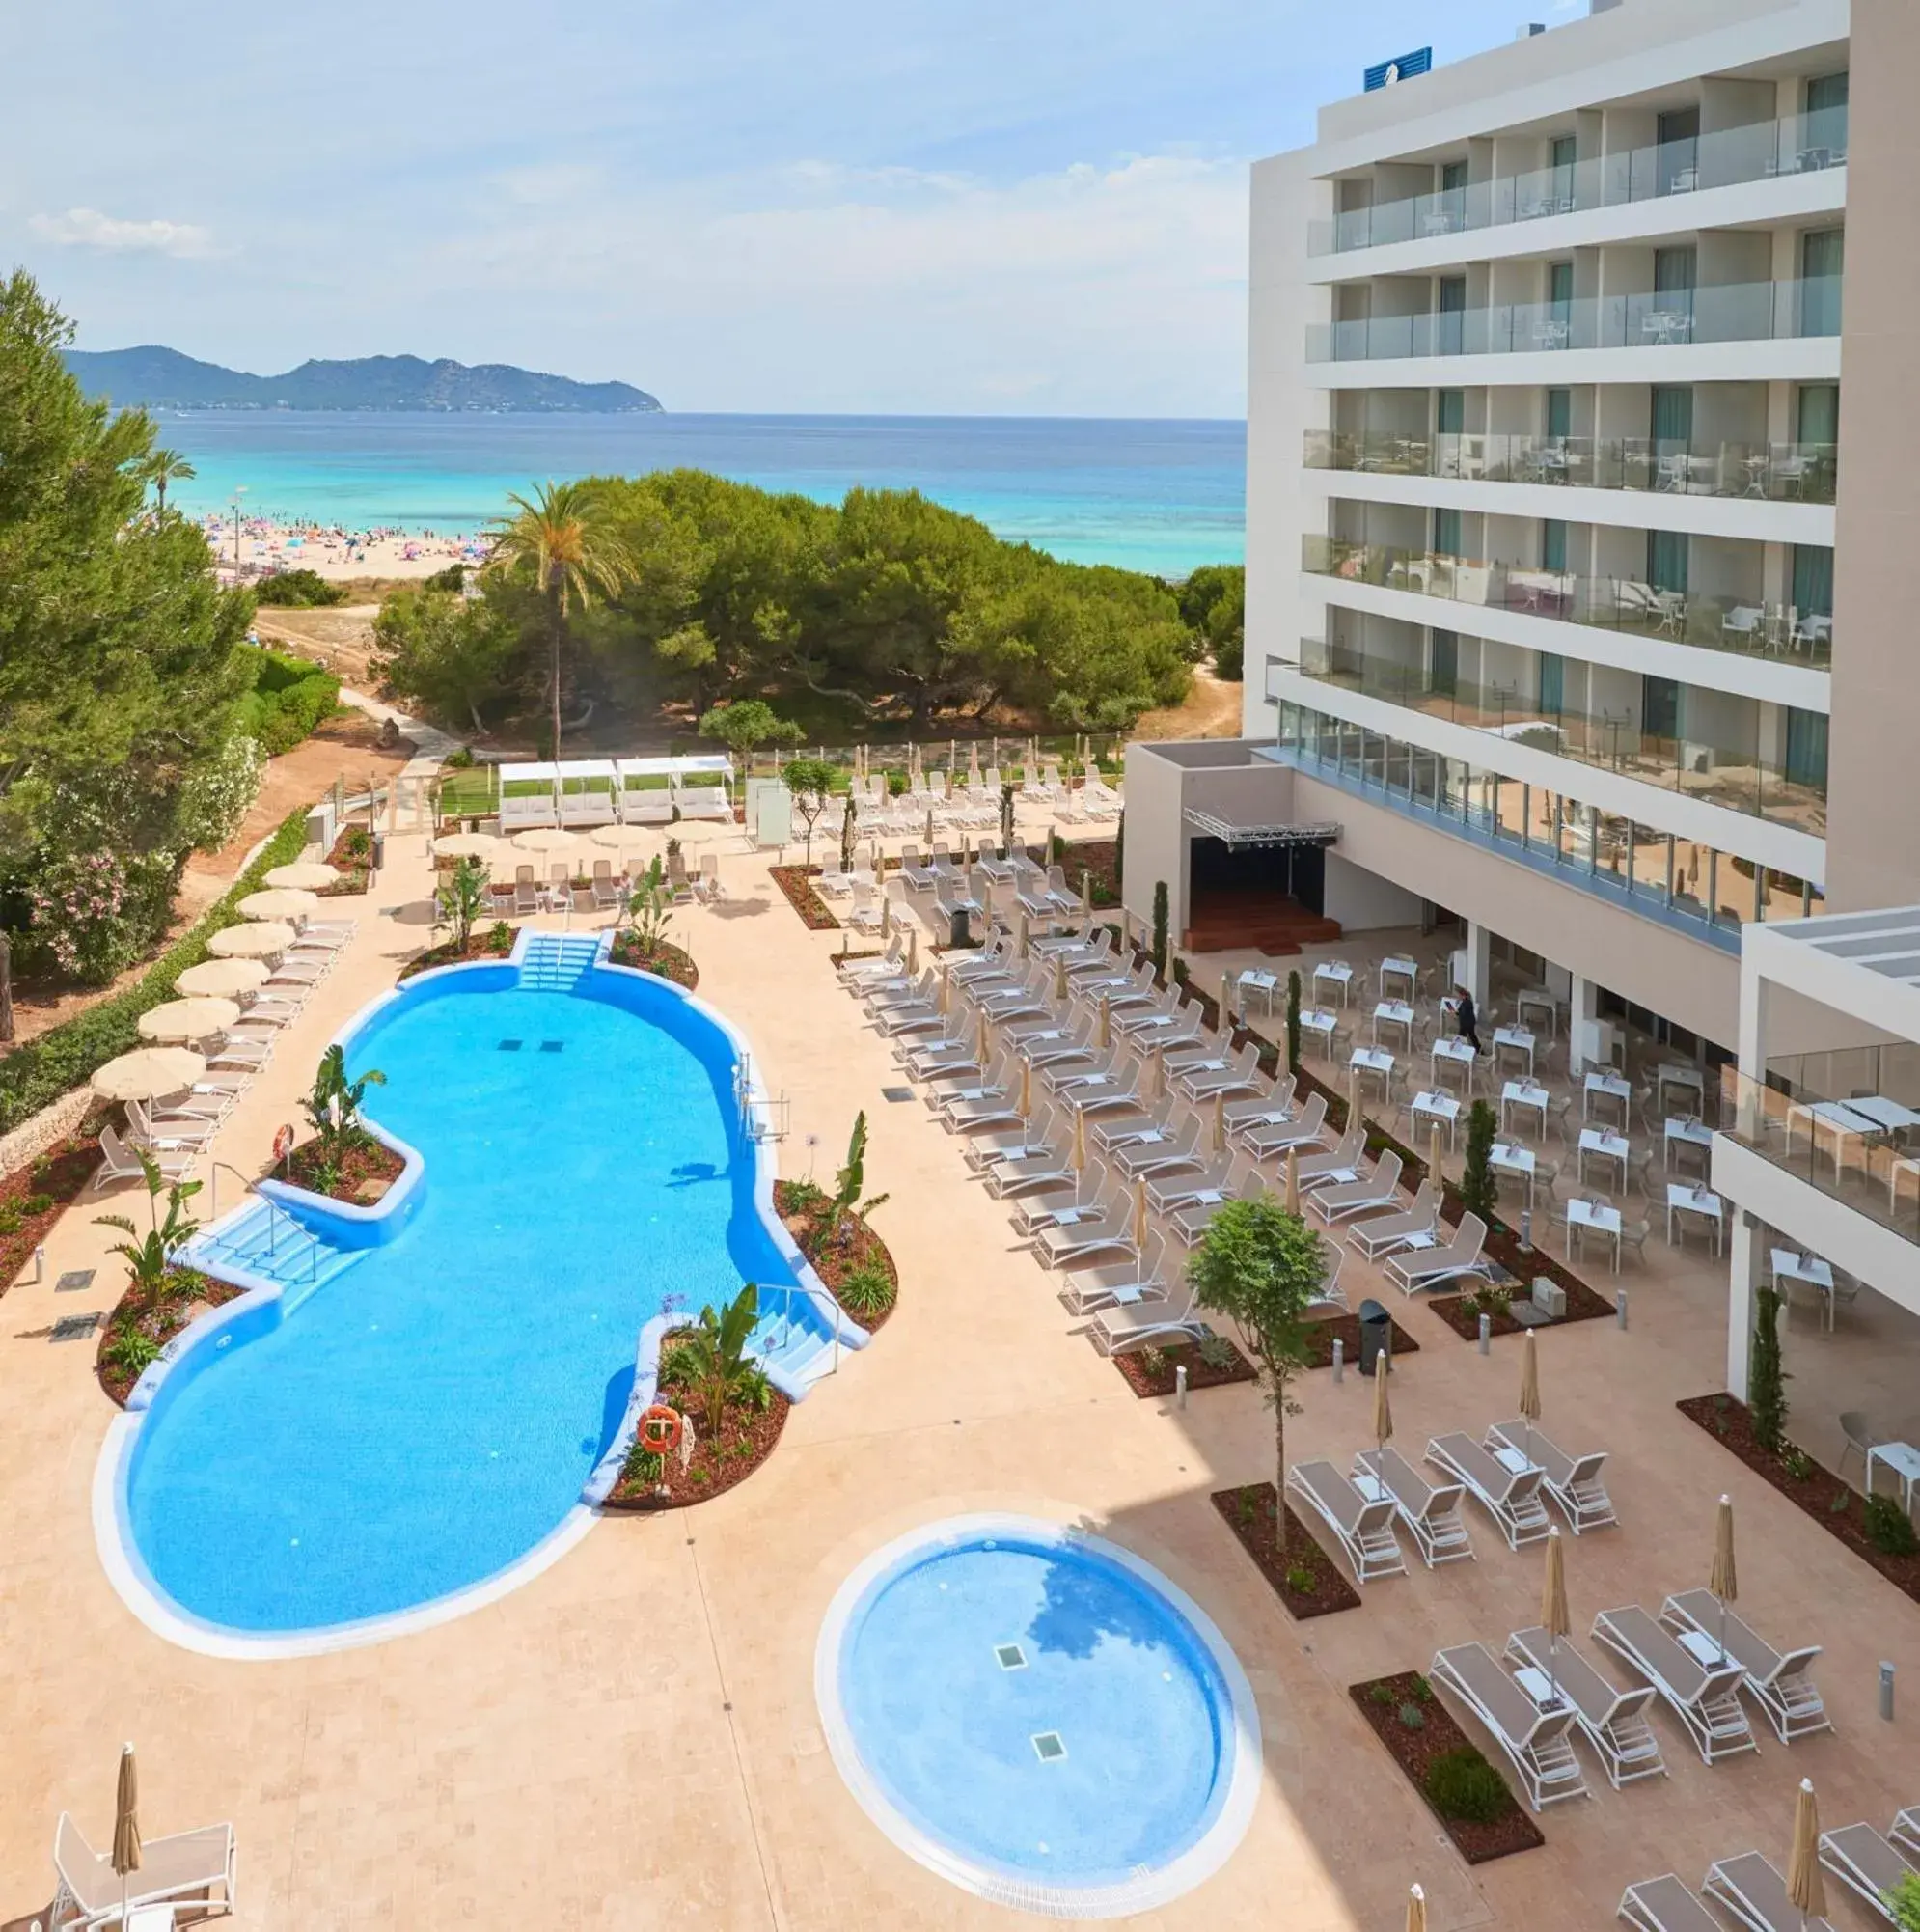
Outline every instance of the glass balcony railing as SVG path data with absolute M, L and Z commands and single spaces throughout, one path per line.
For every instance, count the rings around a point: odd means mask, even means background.
M 1835 275 L 1773 282 L 1709 285 L 1689 289 L 1398 315 L 1307 325 L 1307 360 L 1313 363 L 1604 348 L 1645 347 L 1835 336 L 1841 332 L 1842 276 Z
M 1315 256 L 1470 232 L 1550 216 L 1844 166 L 1848 148 L 1848 109 L 1842 107 L 1755 124 L 1434 192 L 1385 201 L 1309 225 L 1309 253 Z
M 1509 682 L 1475 682 L 1467 675 L 1443 676 L 1339 642 L 1303 641 L 1298 672 L 1305 678 L 1495 736 L 1725 809 L 1824 837 L 1826 810 L 1825 772 L 1797 778 L 1760 751 L 1761 705 L 1714 693 L 1704 710 L 1722 721 L 1721 735 L 1737 734 L 1739 743 L 1663 734 L 1647 729 L 1641 714 L 1624 704 L 1617 710 L 1583 708 L 1577 667 L 1566 666 L 1568 687 L 1551 706 L 1543 705 L 1538 663 Z M 1681 720 L 1698 704 L 1684 686 L 1677 704 Z
M 1628 577 L 1593 576 L 1348 540 L 1307 532 L 1303 538 L 1303 569 L 1310 574 L 1401 591 L 1472 608 L 1502 610 L 1721 650 L 1786 658 L 1820 668 L 1831 668 L 1832 617 L 1763 600 L 1756 589 L 1750 600 L 1663 589 Z M 1438 614 L 1435 621 L 1456 628 L 1455 621 Z
M 1557 437 L 1524 434 L 1442 434 L 1411 438 L 1374 430 L 1356 435 L 1310 429 L 1304 435 L 1304 466 L 1323 470 L 1682 494 L 1832 505 L 1838 483 L 1836 443 L 1728 442 L 1694 445 L 1672 439 Z
M 1835 1100 L 1806 1088 L 1785 1092 L 1727 1066 L 1721 1069 L 1721 1132 L 1783 1171 L 1911 1241 L 1920 1244 L 1920 1145 L 1911 1127 L 1887 1127 L 1880 1123 L 1913 1112 L 1913 1093 L 1890 1105 L 1879 1094 Z M 1872 1113 L 1858 1112 L 1857 1101 L 1864 1097 Z

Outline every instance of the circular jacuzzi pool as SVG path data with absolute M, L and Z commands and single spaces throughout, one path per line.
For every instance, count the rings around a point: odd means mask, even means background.
M 840 1773 L 876 1824 L 915 1859 L 970 1891 L 1011 1906 L 1062 1918 L 1118 1917 L 1153 1908 L 1185 1891 L 1220 1867 L 1244 1834 L 1259 1787 L 1258 1719 L 1244 1672 L 1206 1615 L 1160 1573 L 1118 1546 L 1060 1526 L 1020 1517 L 973 1516 L 927 1526 L 876 1553 L 841 1586 L 823 1626 L 816 1655 L 816 1691 L 828 1740 Z

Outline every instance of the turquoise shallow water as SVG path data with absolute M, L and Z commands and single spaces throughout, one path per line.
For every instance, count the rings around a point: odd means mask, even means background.
M 467 534 L 502 511 L 507 493 L 539 480 L 683 466 L 701 468 L 754 484 L 836 501 L 854 485 L 919 489 L 939 502 L 981 519 L 1005 539 L 1029 541 L 1061 558 L 1179 575 L 1205 562 L 1239 562 L 1244 552 L 1245 425 L 1218 421 L 722 416 L 718 415 L 514 416 L 281 411 L 165 414 L 160 439 L 191 459 L 199 476 L 175 489 L 181 508 L 195 514 L 231 508 L 237 485 L 248 512 L 363 528 L 394 526 Z

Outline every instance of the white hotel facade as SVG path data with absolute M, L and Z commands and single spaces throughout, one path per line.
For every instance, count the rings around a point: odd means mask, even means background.
M 1737 1057 L 1749 1104 L 1719 1137 L 1714 1169 L 1737 1213 L 1730 1382 L 1745 1387 L 1745 1300 L 1776 1242 L 1818 1249 L 1906 1314 L 1920 1317 L 1920 1171 L 1888 1178 L 1905 1138 L 1814 1130 L 1791 1109 L 1874 1091 L 1920 1103 L 1920 918 L 1847 919 L 1920 897 L 1920 126 L 1909 97 L 1920 61 L 1920 5 L 1895 0 L 1592 0 L 1592 16 L 1322 109 L 1316 145 L 1253 169 L 1250 264 L 1246 700 L 1240 741 L 1134 747 L 1128 761 L 1127 903 L 1145 919 L 1156 879 L 1168 883 L 1173 929 L 1230 945 L 1220 911 L 1278 883 L 1350 932 L 1459 919 L 1466 978 L 1484 997 L 1492 959 L 1511 951 L 1535 960 L 1568 1004 L 1577 1055 L 1603 1056 L 1621 1018 L 1715 1068 Z

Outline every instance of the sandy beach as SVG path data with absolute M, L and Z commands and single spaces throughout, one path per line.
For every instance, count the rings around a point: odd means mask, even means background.
M 457 563 L 477 564 L 485 552 L 480 532 L 446 534 L 385 528 L 359 530 L 317 524 L 283 523 L 261 518 L 243 518 L 236 537 L 233 519 L 210 514 L 200 519 L 223 581 L 251 581 L 284 570 L 307 568 L 327 579 L 425 577 Z

